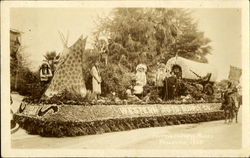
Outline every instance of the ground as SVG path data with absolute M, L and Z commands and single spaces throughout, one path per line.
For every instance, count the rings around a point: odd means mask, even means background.
M 216 121 L 206 122 L 195 124 L 170 126 L 153 128 L 146 128 L 133 130 L 129 131 L 115 132 L 96 135 L 81 136 L 75 137 L 51 138 L 47 138 L 36 135 L 31 135 L 27 134 L 25 130 L 21 129 L 11 135 L 12 148 L 63 148 L 96 149 L 241 149 L 241 111 L 240 109 L 239 116 L 239 123 L 225 124 L 223 120 L 221 121 Z M 12 94 L 13 100 L 13 110 L 15 111 L 20 103 L 22 97 L 16 94 Z

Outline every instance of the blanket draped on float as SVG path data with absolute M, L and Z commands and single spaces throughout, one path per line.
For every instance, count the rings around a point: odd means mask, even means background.
M 208 103 L 186 104 L 160 104 L 138 105 L 94 105 L 90 106 L 78 105 L 57 105 L 53 104 L 39 105 L 34 105 L 23 102 L 18 112 L 14 116 L 14 120 L 23 128 L 31 134 L 38 134 L 42 136 L 51 136 L 56 137 L 85 135 L 105 133 L 105 132 L 120 131 L 142 128 L 184 124 L 194 123 L 224 119 L 224 113 L 220 110 L 221 104 L 219 103 Z
M 75 44 L 74 44 L 69 48 L 68 49 L 68 53 L 63 56 L 60 60 L 59 64 L 57 68 L 54 76 L 49 86 L 44 95 L 45 98 L 49 98 L 53 96 L 61 93 L 66 90 L 70 93 L 72 94 L 79 95 L 83 97 L 85 97 L 86 93 L 86 88 L 84 80 L 83 67 L 83 55 L 86 43 L 87 38 L 83 39 L 80 37 Z

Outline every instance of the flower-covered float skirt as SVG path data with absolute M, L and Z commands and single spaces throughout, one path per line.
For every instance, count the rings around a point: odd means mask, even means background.
M 38 134 L 42 136 L 51 136 L 56 137 L 85 135 L 105 133 L 105 132 L 122 131 L 140 128 L 153 127 L 172 125 L 186 124 L 218 120 L 224 119 L 223 111 L 220 110 L 221 104 L 219 103 L 206 103 L 184 104 L 158 104 L 136 105 L 94 105 L 90 106 L 76 105 L 67 105 L 45 104 L 40 105 L 23 102 L 18 111 L 14 116 L 14 120 L 24 129 L 31 134 Z

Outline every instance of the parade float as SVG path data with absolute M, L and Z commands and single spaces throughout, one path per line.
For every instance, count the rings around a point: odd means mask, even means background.
M 129 102 L 127 99 L 120 99 L 113 95 L 113 97 L 90 101 L 86 100 L 91 94 L 86 88 L 84 80 L 84 73 L 83 69 L 85 61 L 84 54 L 86 39 L 81 38 L 69 48 L 65 43 L 65 47 L 54 75 L 47 89 L 44 94 L 38 102 L 35 102 L 28 99 L 24 99 L 20 106 L 19 110 L 14 115 L 14 120 L 24 129 L 31 134 L 37 134 L 43 136 L 61 137 L 66 136 L 72 136 L 98 134 L 107 132 L 122 131 L 140 128 L 155 127 L 184 124 L 196 123 L 209 121 L 220 120 L 224 118 L 223 112 L 220 109 L 221 105 L 219 100 L 213 100 L 207 101 L 203 99 L 195 100 L 189 100 L 190 96 L 183 96 L 178 100 L 160 101 L 162 100 L 150 101 L 141 100 Z M 64 98 L 74 94 L 75 98 L 70 100 Z M 187 73 L 185 69 L 182 69 L 183 77 Z

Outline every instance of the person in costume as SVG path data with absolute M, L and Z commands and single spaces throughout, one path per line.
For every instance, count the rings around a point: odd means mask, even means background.
M 48 63 L 46 62 L 44 62 L 40 68 L 39 72 L 40 70 L 40 78 L 41 82 L 43 82 L 48 83 L 51 79 L 53 75 L 52 74 L 51 68 L 50 67 Z
M 138 66 L 137 64 L 136 70 L 136 74 L 135 79 L 136 77 L 136 83 L 135 83 L 136 85 L 134 87 L 134 94 L 140 97 L 143 95 L 143 88 L 147 83 L 147 79 L 146 75 L 147 67 L 145 64 L 139 64 Z
M 161 63 L 158 65 L 158 68 L 156 74 L 156 82 L 155 80 L 156 84 L 157 90 L 160 97 L 162 100 L 164 97 L 164 82 L 166 75 L 166 68 L 165 64 Z
M 229 80 L 228 85 L 228 86 L 225 92 L 224 93 L 223 98 L 224 96 L 223 100 L 221 110 L 223 110 L 230 115 L 232 115 L 229 117 L 234 118 L 234 111 L 235 113 L 237 109 L 236 105 L 237 107 L 236 103 L 237 105 L 237 100 L 235 98 L 235 94 L 237 93 L 237 89 Z
M 102 82 L 99 70 L 99 62 L 97 61 L 92 68 L 90 74 L 91 72 L 92 80 L 92 90 L 94 94 L 95 92 L 97 99 L 98 99 L 101 93 L 101 82 Z
M 133 94 L 133 86 L 129 86 L 127 90 L 126 91 L 127 102 L 130 103 L 140 102 L 141 101 L 138 97 Z
M 171 99 L 174 99 L 176 95 L 176 88 L 177 82 L 177 78 L 174 72 L 172 70 L 170 73 L 171 76 L 165 79 L 165 87 L 164 100 L 169 99 L 167 100 Z
M 108 63 L 108 39 L 105 37 L 100 37 L 99 40 L 100 44 L 100 48 L 101 58 L 104 59 L 105 63 L 106 66 Z

